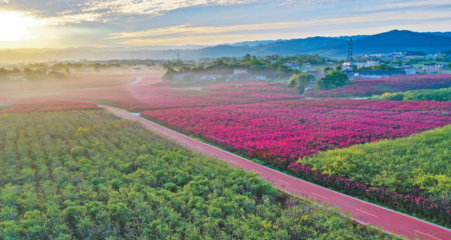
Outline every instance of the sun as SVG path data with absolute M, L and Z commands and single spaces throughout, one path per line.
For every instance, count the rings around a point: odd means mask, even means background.
M 0 22 L 3 24 L 0 24 L 0 41 L 13 41 L 33 39 L 38 37 L 38 36 L 29 32 L 30 27 L 42 26 L 46 24 L 42 21 L 40 21 L 31 16 L 27 15 L 23 13 L 15 12 L 0 12 Z

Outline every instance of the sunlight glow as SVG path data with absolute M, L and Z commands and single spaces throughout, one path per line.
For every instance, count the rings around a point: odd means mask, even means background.
M 34 18 L 21 13 L 15 12 L 0 12 L 0 22 L 3 24 L 0 24 L 0 41 L 13 41 L 33 39 L 39 37 L 36 35 L 34 35 L 29 32 L 29 28 L 37 26 L 42 26 L 46 25 L 44 21 L 41 21 Z

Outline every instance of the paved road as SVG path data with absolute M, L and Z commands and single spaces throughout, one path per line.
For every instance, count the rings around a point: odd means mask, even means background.
M 122 118 L 142 123 L 148 129 L 159 133 L 167 137 L 198 151 L 210 156 L 215 157 L 246 170 L 254 172 L 284 191 L 291 193 L 304 198 L 307 196 L 338 207 L 343 210 L 351 213 L 353 217 L 360 222 L 383 227 L 386 231 L 403 235 L 412 238 L 439 240 L 451 239 L 451 230 L 384 208 L 362 201 L 298 179 L 252 162 L 238 156 L 214 147 L 163 127 L 157 124 L 120 109 L 106 106 L 101 106 L 109 110 Z

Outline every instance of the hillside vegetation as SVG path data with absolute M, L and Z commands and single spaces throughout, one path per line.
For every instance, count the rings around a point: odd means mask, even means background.
M 0 115 L 0 239 L 217 239 L 391 239 L 396 237 L 357 224 L 338 214 L 315 205 L 286 196 L 252 173 L 247 173 L 240 169 L 232 168 L 223 162 L 188 151 L 132 122 L 120 119 L 104 111 L 69 111 L 63 112 L 8 113 Z

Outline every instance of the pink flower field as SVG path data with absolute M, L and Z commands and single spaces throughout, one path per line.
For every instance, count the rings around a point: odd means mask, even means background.
M 444 126 L 451 123 L 451 117 L 441 113 L 445 111 L 451 111 L 451 103 L 445 102 L 403 102 L 337 99 L 331 100 L 309 100 L 285 101 L 243 105 L 219 106 L 200 108 L 184 108 L 141 112 L 144 116 L 180 131 L 200 137 L 220 146 L 244 154 L 268 154 L 273 157 L 287 159 L 291 161 L 323 151 L 386 139 L 405 137 L 420 132 Z
M 120 86 L 80 91 L 75 91 L 60 96 L 65 98 L 82 99 L 99 102 L 136 112 L 146 110 L 198 107 L 204 107 L 222 105 L 250 104 L 271 101 L 300 99 L 304 97 L 298 95 L 274 93 L 264 93 L 241 91 L 232 91 L 218 92 L 191 90 L 182 90 L 163 88 L 158 88 L 141 85 Z
M 213 86 L 206 89 L 206 90 L 213 91 L 245 91 L 250 92 L 269 93 L 273 93 L 286 94 L 297 95 L 299 94 L 299 90 L 293 88 L 289 88 L 284 85 L 285 84 L 279 83 L 251 83 L 249 84 L 229 84 Z
M 52 111 L 60 111 L 90 109 L 102 109 L 95 104 L 96 103 L 86 101 L 76 100 L 68 100 L 45 98 L 35 98 L 23 99 L 5 98 L 0 99 L 0 103 L 4 102 L 6 109 L 1 111 L 0 110 L 0 114 L 15 113 L 37 112 Z
M 317 98 L 333 98 L 356 97 L 363 97 L 375 95 L 380 95 L 386 92 L 398 92 L 422 89 L 438 89 L 451 87 L 451 74 L 443 74 L 441 75 L 420 75 L 413 77 L 397 77 L 369 80 L 360 80 L 352 81 L 351 84 L 343 88 L 324 91 L 316 90 L 307 91 L 305 95 L 308 97 Z

